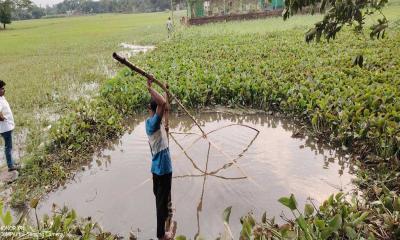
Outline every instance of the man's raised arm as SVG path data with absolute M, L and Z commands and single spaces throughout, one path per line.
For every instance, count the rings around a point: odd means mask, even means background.
M 152 81 L 148 79 L 147 83 L 147 87 L 150 94 L 152 98 L 156 103 L 157 105 L 156 114 L 161 118 L 162 118 L 165 110 L 166 105 L 166 101 L 162 95 L 161 95 L 155 90 L 151 87 L 152 83 Z

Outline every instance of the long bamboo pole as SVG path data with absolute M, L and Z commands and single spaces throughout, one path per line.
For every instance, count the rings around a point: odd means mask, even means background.
M 116 60 L 122 64 L 123 64 L 132 70 L 136 72 L 155 83 L 159 86 L 174 99 L 183 110 L 191 119 L 197 126 L 200 130 L 202 133 L 203 138 L 207 138 L 206 134 L 194 117 L 193 117 L 185 107 L 179 100 L 175 95 L 166 88 L 165 84 L 159 81 L 152 75 L 135 66 L 123 57 L 114 52 L 112 56 Z
M 159 81 L 152 75 L 139 68 L 135 66 L 123 57 L 114 52 L 113 55 L 112 55 L 114 59 L 123 64 L 129 68 L 133 71 L 134 71 L 145 77 L 153 82 L 154 82 L 159 86 L 168 94 L 172 97 L 197 126 L 200 130 L 202 133 L 202 137 L 209 142 L 210 145 L 212 146 L 223 155 L 235 166 L 241 171 L 241 173 L 256 185 L 259 186 L 253 179 L 248 176 L 240 166 L 235 163 L 237 162 L 232 161 L 231 157 L 221 149 L 207 137 L 207 135 L 196 120 L 189 112 L 174 94 L 167 89 L 166 85 Z

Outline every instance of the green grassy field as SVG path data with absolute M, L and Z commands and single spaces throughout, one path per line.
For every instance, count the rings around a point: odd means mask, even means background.
M 100 84 L 106 79 L 112 63 L 111 55 L 113 51 L 120 50 L 119 44 L 123 42 L 139 44 L 155 44 L 166 39 L 166 31 L 163 25 L 169 13 L 154 13 L 152 14 L 106 14 L 102 15 L 38 20 L 13 22 L 6 31 L 0 30 L 0 78 L 8 83 L 6 96 L 11 105 L 17 124 L 17 133 L 27 128 L 30 133 L 28 139 L 33 147 L 43 140 L 37 137 L 44 127 L 58 115 L 68 111 L 68 102 L 82 94 L 94 94 L 88 90 L 82 93 L 82 85 L 95 82 Z
M 36 113 L 58 112 L 65 107 L 68 101 L 81 84 L 93 82 L 101 83 L 107 76 L 107 72 L 111 64 L 110 54 L 114 51 L 119 49 L 119 43 L 126 42 L 140 44 L 156 44 L 166 39 L 166 31 L 163 25 L 169 13 L 153 13 L 149 14 L 106 14 L 102 15 L 25 21 L 12 22 L 7 31 L 0 31 L 0 78 L 8 82 L 7 91 L 7 97 L 12 105 L 18 126 L 31 128 L 37 125 L 35 121 L 44 122 L 50 116 Z M 206 35 L 234 32 L 239 33 L 258 33 L 296 29 L 305 30 L 322 17 L 317 15 L 315 16 L 296 16 L 285 22 L 280 18 L 274 18 L 262 20 L 216 24 L 198 27 L 192 27 L 184 32 L 194 32 Z M 386 10 L 390 19 L 400 11 L 400 7 L 396 6 Z
M 96 86 L 108 78 L 113 66 L 111 53 L 121 49 L 119 44 L 123 42 L 148 45 L 157 44 L 166 40 L 165 21 L 169 15 L 168 13 L 151 13 L 147 14 L 108 14 L 89 16 L 21 21 L 14 22 L 5 30 L 0 30 L 0 78 L 8 83 L 6 96 L 12 107 L 17 125 L 17 133 L 23 132 L 28 133 L 28 137 L 16 138 L 17 144 L 22 148 L 26 139 L 28 153 L 46 139 L 46 135 L 43 131 L 54 119 L 68 111 L 69 102 L 73 99 L 82 95 L 90 96 L 96 93 Z M 274 18 L 262 20 L 221 24 L 212 24 L 207 26 L 184 28 L 177 23 L 177 32 L 196 32 L 209 35 L 233 32 L 246 33 L 260 33 L 297 28 L 305 29 L 321 17 L 319 16 L 297 16 L 284 23 L 281 18 Z M 86 84 L 94 84 L 95 88 L 86 88 Z M 185 14 L 184 10 L 174 16 L 180 16 Z
M 169 15 L 168 13 L 152 13 L 148 14 L 105 14 L 101 15 L 13 22 L 6 31 L 0 31 L 0 78 L 7 82 L 7 92 L 6 96 L 12 107 L 17 125 L 17 132 L 28 132 L 28 152 L 43 141 L 47 135 L 42 133 L 42 129 L 49 125 L 52 120 L 68 110 L 68 102 L 83 94 L 90 95 L 96 93 L 89 90 L 82 90 L 82 85 L 94 83 L 100 84 L 109 77 L 109 73 L 112 69 L 111 53 L 121 49 L 118 45 L 122 42 L 138 44 L 157 44 L 166 39 L 165 21 Z M 268 21 L 252 21 L 253 31 L 267 31 Z M 21 146 L 25 142 L 25 138 L 16 138 L 17 144 Z M 192 28 L 196 31 L 203 28 Z M 179 12 L 178 16 L 185 13 Z

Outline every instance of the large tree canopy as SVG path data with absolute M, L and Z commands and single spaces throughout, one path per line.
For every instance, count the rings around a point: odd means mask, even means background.
M 6 24 L 10 24 L 11 22 L 12 4 L 10 0 L 6 0 L 4 1 L 0 1 L 0 22 L 3 26 L 4 30 L 6 28 Z
M 32 6 L 32 2 L 29 0 L 0 0 L 0 23 L 3 24 L 3 27 L 6 28 L 6 24 L 10 24 L 11 22 L 12 17 L 12 13 L 18 9 L 24 9 L 28 8 Z
M 354 26 L 354 31 L 361 32 L 365 23 L 365 17 L 372 14 L 379 13 L 381 17 L 376 24 L 372 26 L 370 34 L 371 38 L 377 38 L 384 37 L 385 30 L 388 26 L 388 22 L 381 10 L 388 1 L 389 0 L 285 0 L 285 8 L 282 14 L 284 19 L 285 20 L 307 7 L 311 7 L 313 14 L 315 9 L 316 9 L 325 14 L 322 21 L 316 23 L 314 27 L 309 30 L 306 34 L 306 41 L 309 42 L 313 40 L 319 41 L 323 35 L 327 40 L 334 39 L 336 35 L 345 25 Z

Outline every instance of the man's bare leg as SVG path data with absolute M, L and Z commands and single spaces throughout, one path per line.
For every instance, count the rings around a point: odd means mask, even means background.
M 177 223 L 176 221 L 172 221 L 170 225 L 169 231 L 165 232 L 165 234 L 163 238 L 161 239 L 164 240 L 170 240 L 174 239 L 176 233 L 177 227 Z

